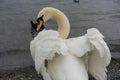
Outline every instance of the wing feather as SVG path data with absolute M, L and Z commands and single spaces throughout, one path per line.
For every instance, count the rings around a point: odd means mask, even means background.
M 54 57 L 56 53 L 59 54 L 66 55 L 67 53 L 68 48 L 67 47 L 60 37 L 59 36 L 58 32 L 57 31 L 49 30 L 45 30 L 47 31 L 43 31 L 38 34 L 35 38 L 35 39 L 31 41 L 30 47 L 31 53 L 32 56 L 34 61 L 35 61 L 35 68 L 38 73 L 40 73 L 42 66 L 41 68 L 42 64 L 44 64 L 45 60 L 49 60 L 54 58 L 52 57 Z
M 88 28 L 87 33 L 85 36 L 74 38 L 68 40 L 67 44 L 69 48 L 69 52 L 74 55 L 78 57 L 83 58 L 83 59 L 85 62 L 85 64 L 89 72 L 92 76 L 96 78 L 96 80 L 106 80 L 106 68 L 109 64 L 111 59 L 111 56 L 110 51 L 107 45 L 103 39 L 103 35 L 95 28 L 91 28 L 93 29 L 89 29 Z
M 93 28 L 94 29 L 89 29 L 87 32 L 86 36 L 87 36 L 90 42 L 94 47 L 94 49 L 90 52 L 88 53 L 90 54 L 89 57 L 88 62 L 89 60 L 88 65 L 88 70 L 90 74 L 96 78 L 96 80 L 107 80 L 107 78 L 106 71 L 107 71 L 106 67 L 110 64 L 111 58 L 110 50 L 109 49 L 107 45 L 103 39 L 103 36 L 97 29 Z

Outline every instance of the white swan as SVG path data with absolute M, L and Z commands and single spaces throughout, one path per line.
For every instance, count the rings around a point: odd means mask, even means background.
M 43 17 L 44 22 L 45 22 L 50 19 L 55 19 L 58 25 L 58 31 L 52 30 L 44 30 L 38 33 L 38 34 L 31 42 L 30 46 L 31 54 L 35 63 L 35 68 L 38 73 L 41 73 L 44 79 L 45 80 L 88 80 L 88 72 L 97 80 L 107 80 L 106 77 L 106 68 L 109 64 L 111 59 L 111 55 L 109 49 L 103 39 L 103 36 L 96 28 L 88 29 L 86 34 L 83 36 L 78 37 L 69 39 L 65 39 L 68 37 L 70 30 L 70 25 L 68 20 L 66 16 L 60 11 L 54 8 L 49 7 L 45 7 L 47 8 L 44 8 L 39 12 L 38 17 L 44 16 Z M 39 24 L 37 29 L 41 28 Z M 45 62 L 46 60 L 48 61 L 46 66 Z

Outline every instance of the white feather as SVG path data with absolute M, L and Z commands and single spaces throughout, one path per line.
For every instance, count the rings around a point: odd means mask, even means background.
M 33 58 L 35 62 L 35 68 L 37 72 L 42 74 L 45 80 L 49 80 L 53 78 L 55 80 L 70 80 L 79 79 L 88 80 L 88 76 L 87 71 L 85 68 L 85 67 L 84 63 L 82 59 L 79 59 L 74 56 L 70 55 L 68 52 L 68 48 L 64 41 L 60 38 L 58 33 L 57 31 L 49 30 L 45 30 L 47 31 L 43 31 L 38 34 L 35 38 L 35 39 L 31 41 L 31 53 L 34 58 Z M 48 66 L 47 69 L 44 65 L 45 60 L 48 60 Z M 53 35 L 53 33 L 56 34 L 58 34 L 58 35 Z M 43 35 L 48 35 L 44 37 L 43 36 Z
M 35 61 L 36 72 L 37 70 L 39 74 L 40 70 L 40 68 L 42 64 L 42 62 L 43 64 L 45 59 L 51 60 L 49 59 L 52 59 L 55 55 L 55 53 L 65 55 L 67 55 L 67 51 L 68 49 L 61 39 L 60 37 L 59 39 L 59 35 L 57 31 L 47 30 L 48 31 L 43 31 L 39 33 L 37 37 L 35 37 L 35 39 L 31 41 L 30 48 L 32 56 Z
M 111 55 L 109 49 L 107 45 L 103 39 L 103 36 L 96 28 L 88 29 L 86 34 L 84 36 L 76 37 L 77 38 L 64 39 L 68 36 L 70 27 L 69 22 L 67 19 L 67 18 L 62 12 L 58 10 L 53 8 L 48 7 L 46 8 L 45 8 L 39 13 L 38 18 L 40 14 L 41 15 L 44 15 L 44 19 L 47 20 L 51 17 L 57 21 L 59 27 L 58 31 L 52 30 L 45 30 L 39 33 L 31 42 L 30 46 L 31 54 L 35 63 L 35 68 L 39 75 L 40 72 L 45 80 L 88 80 L 88 72 L 97 80 L 107 80 L 106 75 L 106 68 L 109 64 L 111 59 Z M 45 60 L 48 60 L 47 67 L 45 67 Z
M 107 80 L 106 77 L 107 79 L 106 74 L 106 68 L 109 64 L 111 59 L 111 56 L 110 51 L 105 42 L 103 39 L 103 36 L 97 29 L 93 28 L 92 29 L 88 29 L 87 32 L 87 34 L 85 36 L 74 38 L 68 40 L 67 44 L 69 48 L 69 53 L 70 53 L 80 58 L 83 58 L 84 59 L 86 63 L 85 63 L 87 68 L 88 68 L 89 73 L 97 79 L 95 80 Z M 87 55 L 88 60 L 86 60 L 86 56 L 84 55 L 88 54 Z M 87 61 L 89 62 L 86 62 Z

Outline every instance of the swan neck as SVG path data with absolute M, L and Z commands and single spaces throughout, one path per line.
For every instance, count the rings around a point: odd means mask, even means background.
M 58 25 L 58 32 L 59 32 L 61 37 L 64 39 L 65 39 L 69 36 L 70 30 L 70 26 L 69 21 L 65 15 L 63 15 L 65 14 L 58 10 L 54 11 L 53 12 L 53 20 L 54 18 Z

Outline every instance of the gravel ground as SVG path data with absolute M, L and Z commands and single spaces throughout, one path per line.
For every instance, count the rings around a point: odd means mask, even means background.
M 6 71 L 0 71 L 0 80 L 42 80 L 42 78 L 39 74 L 38 76 L 33 66 L 29 66 L 31 67 L 21 68 L 23 69 L 18 69 Z M 112 59 L 110 66 L 108 68 L 108 80 L 120 80 L 120 59 Z M 90 78 L 90 80 L 95 80 L 92 78 Z
M 112 59 L 110 66 L 108 68 L 108 80 L 120 80 L 120 59 Z

